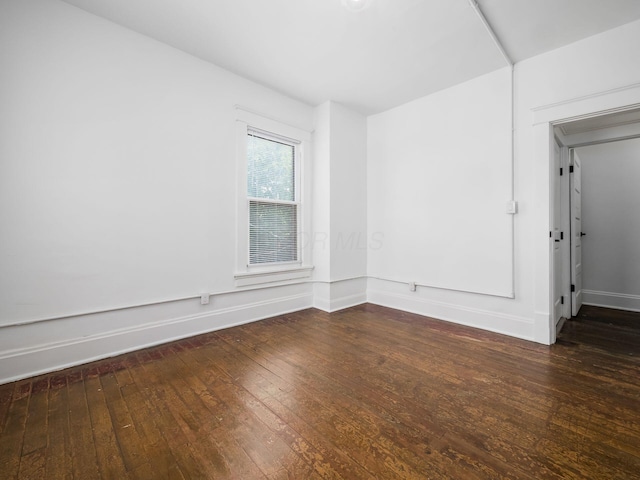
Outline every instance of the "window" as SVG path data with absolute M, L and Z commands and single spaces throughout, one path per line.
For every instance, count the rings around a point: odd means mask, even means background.
M 257 265 L 298 262 L 299 258 L 299 205 L 297 173 L 300 168 L 296 168 L 298 150 L 294 141 L 274 137 L 269 134 L 249 129 L 247 136 L 247 193 L 249 209 L 249 265 Z
M 285 281 L 309 276 L 311 271 L 309 249 L 305 247 L 304 232 L 309 232 L 309 189 L 306 184 L 309 177 L 305 175 L 310 134 L 305 131 L 236 107 L 237 119 L 238 204 L 237 271 L 235 275 L 236 285 L 241 286 L 261 283 Z

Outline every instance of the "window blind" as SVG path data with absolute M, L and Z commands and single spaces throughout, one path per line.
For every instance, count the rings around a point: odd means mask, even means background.
M 283 204 L 251 200 L 249 208 L 250 234 L 250 247 L 249 256 L 250 264 L 259 264 L 297 261 L 298 257 L 297 218 L 297 204 Z

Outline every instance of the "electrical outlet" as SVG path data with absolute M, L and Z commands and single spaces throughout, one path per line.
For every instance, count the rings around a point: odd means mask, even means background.
M 204 293 L 202 294 L 201 295 L 201 305 L 208 305 L 210 300 L 210 296 L 208 293 Z

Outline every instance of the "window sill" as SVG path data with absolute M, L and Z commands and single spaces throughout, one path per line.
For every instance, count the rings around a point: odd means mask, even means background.
M 300 266 L 302 267 L 287 268 L 283 268 L 275 270 L 265 270 L 242 273 L 236 273 L 234 276 L 236 286 L 246 286 L 285 281 L 310 277 L 314 266 Z

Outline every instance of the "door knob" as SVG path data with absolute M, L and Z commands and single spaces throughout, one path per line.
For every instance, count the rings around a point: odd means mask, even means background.
M 582 232 L 580 234 L 581 237 L 586 235 L 586 233 Z

